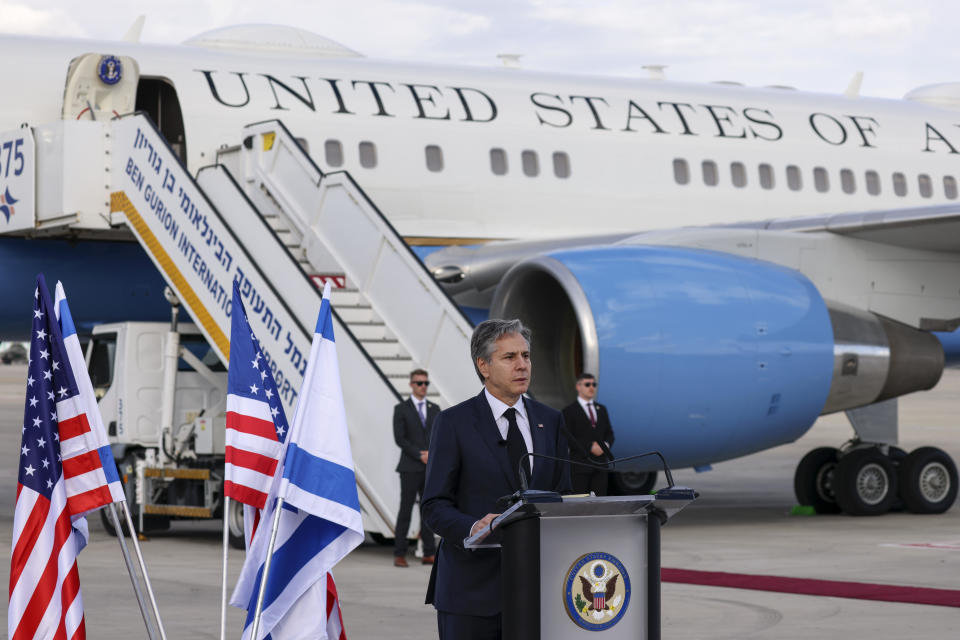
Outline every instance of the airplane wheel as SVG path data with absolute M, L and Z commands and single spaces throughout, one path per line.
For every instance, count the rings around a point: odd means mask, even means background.
M 648 495 L 655 485 L 657 478 L 657 471 L 649 472 L 619 472 L 611 473 L 616 492 L 620 495 Z
M 794 485 L 795 493 L 799 504 L 813 507 L 817 514 L 830 514 L 839 513 L 841 509 L 837 503 L 834 488 L 835 471 L 837 464 L 837 449 L 830 447 L 821 447 L 808 452 L 800 461 L 795 472 Z
M 889 446 L 888 456 L 894 464 L 895 467 L 899 468 L 899 467 L 907 456 L 907 452 L 901 448 L 894 446 Z
M 950 508 L 955 502 L 958 491 L 958 475 L 956 466 L 950 456 L 940 449 L 932 447 L 921 447 L 910 453 L 902 463 L 899 470 L 900 494 L 905 505 L 910 512 L 922 514 L 939 514 Z
M 899 471 L 901 466 L 907 455 L 906 451 L 892 444 L 888 449 L 887 457 L 893 462 L 898 478 L 898 488 L 897 497 L 890 509 L 891 512 L 903 512 L 906 508 L 902 496 L 903 485 Z
M 888 512 L 897 498 L 897 475 L 893 462 L 874 447 L 851 451 L 839 459 L 834 476 L 834 487 L 838 504 L 843 511 L 851 515 L 880 515 Z
M 231 547 L 237 549 L 245 549 L 244 530 L 244 518 L 243 503 L 236 500 L 230 500 L 229 511 L 227 519 L 228 533 L 228 539 Z

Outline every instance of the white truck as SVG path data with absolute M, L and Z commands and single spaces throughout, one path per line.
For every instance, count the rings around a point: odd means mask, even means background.
M 222 518 L 227 380 L 226 369 L 194 324 L 177 322 L 177 305 L 173 306 L 171 324 L 155 322 L 124 322 L 95 326 L 86 354 L 87 365 L 136 527 L 141 533 L 168 528 L 171 520 Z M 231 545 L 243 548 L 243 519 L 240 503 L 231 502 L 229 524 Z M 104 517 L 103 522 L 108 532 L 115 535 L 114 527 Z

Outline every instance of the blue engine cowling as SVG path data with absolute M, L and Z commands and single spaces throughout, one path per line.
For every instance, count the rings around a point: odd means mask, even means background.
M 828 307 L 813 284 L 798 272 L 770 263 L 709 251 L 669 247 L 611 246 L 552 252 L 518 263 L 503 279 L 491 306 L 491 317 L 519 317 L 533 329 L 532 355 L 534 364 L 531 394 L 558 409 L 575 399 L 573 380 L 581 370 L 596 373 L 600 382 L 600 400 L 608 406 L 616 436 L 614 453 L 620 456 L 658 449 L 674 467 L 688 467 L 733 458 L 797 439 L 808 430 L 823 409 L 830 393 L 835 361 L 833 332 Z M 640 471 L 657 467 L 653 460 L 633 466 Z

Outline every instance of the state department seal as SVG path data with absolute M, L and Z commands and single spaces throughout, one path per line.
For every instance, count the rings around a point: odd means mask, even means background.
M 116 57 L 112 55 L 101 56 L 98 66 L 98 76 L 103 83 L 109 85 L 116 85 L 122 78 L 123 69 L 121 61 Z
M 623 564 L 613 555 L 603 552 L 593 552 L 581 556 L 571 565 L 565 581 L 563 593 L 565 609 L 572 621 L 582 628 L 592 631 L 603 631 L 620 622 L 630 602 L 631 586 L 629 576 Z

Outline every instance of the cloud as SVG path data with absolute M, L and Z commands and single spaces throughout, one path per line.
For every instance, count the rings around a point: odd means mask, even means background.
M 7 32 L 106 39 L 120 38 L 139 14 L 145 14 L 144 42 L 178 43 L 207 30 L 244 23 L 291 24 L 332 39 L 373 58 L 463 65 L 497 66 L 496 53 L 522 53 L 524 68 L 579 74 L 645 77 L 644 64 L 665 64 L 668 79 L 700 82 L 720 79 L 739 80 L 751 85 L 790 84 L 802 89 L 842 91 L 854 71 L 866 71 L 865 94 L 897 96 L 920 84 L 957 79 L 960 50 L 944 45 L 955 40 L 954 26 L 960 19 L 960 4 L 931 0 L 764 0 L 486 0 L 482 3 L 470 0 L 329 0 L 132 0 L 122 5 L 110 0 L 0 0 L 0 30 Z
M 36 8 L 32 5 L 4 1 L 0 3 L 0 23 L 4 32 L 26 35 L 59 36 L 83 36 L 86 32 L 82 26 L 67 15 L 65 9 L 48 9 Z
M 222 26 L 249 23 L 292 25 L 323 35 L 367 55 L 390 58 L 419 57 L 422 61 L 424 52 L 455 39 L 484 33 L 491 26 L 491 18 L 476 11 L 420 2 L 399 2 L 395 0 L 356 0 L 348 5 L 335 0 L 311 1 L 300 0 L 272 3 L 269 11 L 265 11 L 262 3 L 239 3 L 228 0 L 208 0 L 199 3 L 193 22 L 198 25 L 194 33 L 183 33 L 183 23 L 170 14 L 156 16 L 154 30 L 167 34 L 179 28 L 182 35 L 175 40 L 183 40 L 197 33 Z M 148 14 L 148 26 L 152 20 Z

